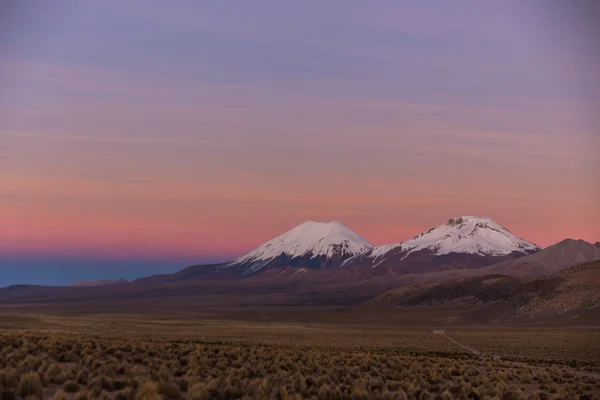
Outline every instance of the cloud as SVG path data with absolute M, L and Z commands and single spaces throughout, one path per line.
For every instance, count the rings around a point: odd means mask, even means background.
M 443 3 L 249 3 L 240 5 L 183 3 L 177 9 L 158 2 L 114 2 L 110 1 L 39 13 L 37 22 L 3 40 L 0 62 L 0 216 L 8 228 L 0 232 L 0 243 L 20 251 L 120 252 L 194 253 L 241 252 L 305 219 L 339 219 L 370 234 L 375 242 L 397 241 L 442 222 L 451 215 L 483 214 L 535 235 L 529 239 L 543 243 L 545 234 L 537 228 L 551 219 L 559 227 L 580 227 L 588 236 L 599 216 L 591 209 L 598 202 L 596 140 L 598 97 L 581 88 L 549 48 L 542 48 L 527 23 L 513 18 L 517 3 L 488 5 L 477 2 Z

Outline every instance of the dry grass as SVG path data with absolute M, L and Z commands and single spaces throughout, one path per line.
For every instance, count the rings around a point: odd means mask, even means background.
M 580 395 L 598 395 L 600 383 L 596 376 L 582 373 L 567 365 L 532 365 L 518 362 L 476 358 L 454 352 L 431 354 L 421 354 L 390 348 L 364 347 L 284 345 L 237 341 L 158 340 L 150 338 L 118 337 L 100 337 L 81 334 L 35 333 L 15 332 L 0 334 L 0 399 L 26 398 L 31 399 L 47 398 L 84 400 L 93 398 L 126 400 L 271 398 L 276 399 L 407 399 L 501 398 L 510 399 L 545 398 L 576 398 Z
M 531 328 L 527 329 L 521 328 L 498 328 L 494 330 L 480 328 L 480 330 L 474 329 L 456 329 L 451 332 L 452 337 L 459 342 L 491 355 L 496 354 L 501 355 L 505 359 L 510 359 L 539 364 L 563 363 L 576 367 L 580 367 L 600 372 L 600 330 L 583 330 L 550 328 Z
M 443 335 L 433 335 L 428 327 L 363 326 L 214 320 L 134 316 L 64 316 L 39 315 L 0 320 L 0 400 L 50 398 L 75 400 L 108 399 L 123 400 L 154 399 L 274 398 L 279 399 L 436 399 L 477 398 L 522 399 L 531 398 L 566 399 L 600 395 L 600 338 L 597 330 L 561 330 L 499 327 L 447 329 L 448 334 L 460 343 L 481 351 L 482 357 L 475 357 Z

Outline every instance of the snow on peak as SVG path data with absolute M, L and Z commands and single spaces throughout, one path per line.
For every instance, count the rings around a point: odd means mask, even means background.
M 429 250 L 438 255 L 453 253 L 460 253 L 499 256 L 517 252 L 526 253 L 540 249 L 535 245 L 514 235 L 508 230 L 486 217 L 462 216 L 449 219 L 446 223 L 422 233 L 407 241 L 395 244 L 376 247 L 371 253 L 372 257 L 377 258 L 395 249 L 408 252 L 406 254 L 422 250 Z
M 343 256 L 348 257 L 361 254 L 373 248 L 372 244 L 348 227 L 338 221 L 324 222 L 306 221 L 277 237 L 263 244 L 256 249 L 233 261 L 232 265 L 247 262 L 272 259 L 286 253 L 291 258 L 308 255 L 312 258 L 323 256 L 329 258 L 335 256 Z

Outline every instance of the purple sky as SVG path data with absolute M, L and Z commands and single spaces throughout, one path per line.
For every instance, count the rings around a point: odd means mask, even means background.
M 7 271 L 0 285 L 28 280 L 19 267 L 40 268 L 67 260 L 78 260 L 61 281 L 97 274 L 99 265 L 144 265 L 147 259 L 217 260 L 235 256 L 307 219 L 342 221 L 376 244 L 401 241 L 457 215 L 485 215 L 542 247 L 567 237 L 600 240 L 599 113 L 600 97 L 599 52 L 593 2 L 524 1 L 303 1 L 207 2 L 185 1 L 7 1 L 0 10 L 0 229 L 0 271 Z

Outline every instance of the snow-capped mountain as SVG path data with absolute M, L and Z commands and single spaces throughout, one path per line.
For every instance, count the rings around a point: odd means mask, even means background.
M 348 227 L 338 221 L 324 222 L 307 221 L 297 226 L 277 237 L 263 244 L 256 249 L 236 259 L 226 266 L 231 267 L 243 267 L 249 274 L 266 267 L 290 266 L 317 268 L 334 267 L 340 266 L 343 261 L 351 257 L 366 253 L 373 248 L 372 244 Z
M 449 219 L 446 223 L 420 234 L 409 240 L 395 244 L 376 246 L 370 251 L 346 261 L 345 266 L 353 266 L 370 264 L 373 268 L 383 264 L 392 267 L 399 267 L 406 272 L 427 272 L 422 269 L 430 270 L 442 267 L 449 268 L 467 268 L 484 266 L 507 259 L 516 258 L 539 251 L 539 247 L 513 234 L 508 230 L 488 218 L 469 216 L 463 216 Z
M 496 256 L 505 255 L 515 252 L 528 253 L 539 250 L 538 246 L 514 235 L 508 230 L 486 217 L 463 216 L 449 219 L 447 223 L 431 229 L 426 232 L 422 233 L 407 241 L 389 245 L 377 246 L 371 252 L 371 257 L 378 258 L 396 248 L 400 248 L 408 254 L 422 250 L 428 250 L 437 255 L 443 255 L 451 253 L 463 253 Z
M 389 245 L 375 246 L 347 226 L 337 221 L 325 222 L 307 221 L 276 237 L 244 255 L 228 263 L 208 266 L 193 266 L 185 270 L 186 277 L 225 277 L 236 278 L 249 276 L 259 271 L 275 268 L 286 267 L 312 269 L 339 268 L 358 269 L 379 275 L 388 274 L 420 273 L 453 269 L 463 269 L 480 268 L 503 261 L 515 259 L 539 251 L 538 247 L 517 236 L 488 218 L 468 216 L 449 219 L 446 223 L 418 235 L 407 241 Z

